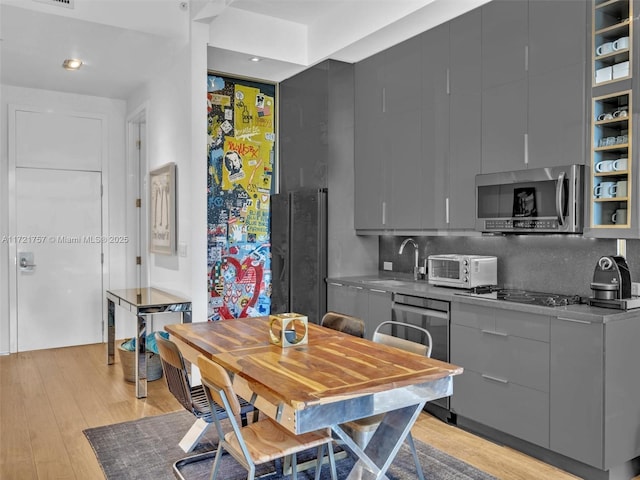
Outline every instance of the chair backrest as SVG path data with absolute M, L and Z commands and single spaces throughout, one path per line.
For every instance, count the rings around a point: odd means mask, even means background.
M 365 325 L 363 320 L 352 316 L 335 312 L 327 312 L 323 317 L 321 321 L 321 326 L 329 328 L 349 334 L 358 337 L 363 338 L 364 336 Z
M 373 335 L 372 340 L 377 343 L 380 343 L 398 348 L 407 351 L 429 357 L 431 356 L 432 344 L 432 338 L 428 330 L 408 323 L 393 321 L 385 321 L 378 325 Z M 419 343 L 392 335 L 380 332 L 380 330 L 386 326 L 403 328 L 424 334 L 425 338 L 428 340 L 428 344 Z
M 191 385 L 182 354 L 176 344 L 170 340 L 163 338 L 160 334 L 155 334 L 156 342 L 158 347 L 165 379 L 169 390 L 183 406 L 184 408 L 193 413 L 195 407 L 192 400 L 191 391 Z
M 228 405 L 232 412 L 226 412 L 230 416 L 236 416 L 240 414 L 241 407 L 238 399 L 233 389 L 231 380 L 227 372 L 223 367 L 202 355 L 198 355 L 198 366 L 201 373 L 203 384 L 206 386 L 213 401 L 222 406 Z M 226 403 L 221 392 L 224 392 L 227 401 Z

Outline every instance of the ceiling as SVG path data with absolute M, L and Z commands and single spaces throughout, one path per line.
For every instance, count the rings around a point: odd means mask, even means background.
M 0 83 L 35 88 L 125 99 L 136 89 L 162 71 L 175 53 L 187 46 L 191 21 L 203 23 L 209 28 L 208 66 L 213 70 L 270 81 L 281 81 L 325 59 L 356 62 L 487 2 L 488 0 L 123 0 L 0 0 Z M 85 65 L 77 72 L 66 71 L 61 66 L 64 58 L 81 58 Z M 260 57 L 260 62 L 249 61 L 253 57 Z

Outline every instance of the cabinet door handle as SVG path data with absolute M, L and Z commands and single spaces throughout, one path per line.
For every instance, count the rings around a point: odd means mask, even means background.
M 489 380 L 495 381 L 500 383 L 507 384 L 510 382 L 506 379 L 501 378 L 485 374 L 481 374 L 482 377 Z
M 574 319 L 567 318 L 561 317 L 557 317 L 558 320 L 570 322 L 574 323 L 587 324 L 591 324 L 592 322 L 590 321 Z
M 446 70 L 446 94 L 449 95 L 450 95 L 451 91 L 450 88 L 450 70 L 448 67 Z
M 449 224 L 450 223 L 450 219 L 449 215 L 450 213 L 449 202 L 449 198 L 448 196 L 445 200 L 445 223 Z
M 361 290 L 364 288 L 360 286 L 350 285 L 347 287 L 351 288 Z
M 525 71 L 528 71 L 529 69 L 529 46 L 527 45 L 525 46 L 524 55 L 524 63 Z
M 381 107 L 382 109 L 382 113 L 385 113 L 386 111 L 386 89 L 384 86 L 382 89 L 382 103 Z
M 507 333 L 496 331 L 482 329 L 481 332 L 485 334 L 493 335 L 497 336 L 506 337 L 509 335 Z
M 383 201 L 382 204 L 382 225 L 386 225 L 386 201 Z
M 342 284 L 333 282 L 329 282 L 329 285 L 337 286 L 341 287 L 344 285 Z
M 373 292 L 382 293 L 389 293 L 385 290 L 383 290 L 371 288 L 369 290 Z
M 526 166 L 529 162 L 528 151 L 528 133 L 525 133 L 524 136 L 524 163 Z

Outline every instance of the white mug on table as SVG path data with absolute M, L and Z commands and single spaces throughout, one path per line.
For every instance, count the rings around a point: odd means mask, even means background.
M 611 219 L 612 223 L 617 224 L 626 224 L 627 222 L 627 209 L 618 209 L 612 214 Z

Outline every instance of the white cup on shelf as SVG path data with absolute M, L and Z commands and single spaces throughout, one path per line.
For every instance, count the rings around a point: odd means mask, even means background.
M 623 157 L 624 158 L 620 158 L 613 161 L 612 168 L 615 171 L 626 171 L 628 167 L 628 159 Z
M 615 182 L 614 186 L 609 190 L 612 190 L 614 195 L 613 196 L 617 198 L 620 197 L 626 197 L 627 195 L 627 184 L 628 184 L 627 180 L 622 180 Z
M 611 220 L 613 224 L 626 224 L 627 222 L 627 209 L 617 209 L 611 216 Z
M 600 173 L 613 171 L 614 167 L 614 160 L 603 160 L 596 163 L 595 168 L 596 172 Z
M 611 47 L 613 51 L 616 51 L 624 49 L 629 48 L 629 38 L 628 36 L 624 36 L 617 39 L 616 41 L 612 42 L 612 46 Z
M 605 42 L 597 47 L 596 50 L 596 55 L 599 56 L 605 55 L 610 53 L 614 51 L 614 42 Z M 628 37 L 627 39 L 627 46 L 628 44 Z
M 602 182 L 594 187 L 594 196 L 597 198 L 613 198 L 615 195 L 615 186 L 616 182 L 610 181 L 605 181 L 607 182 Z

